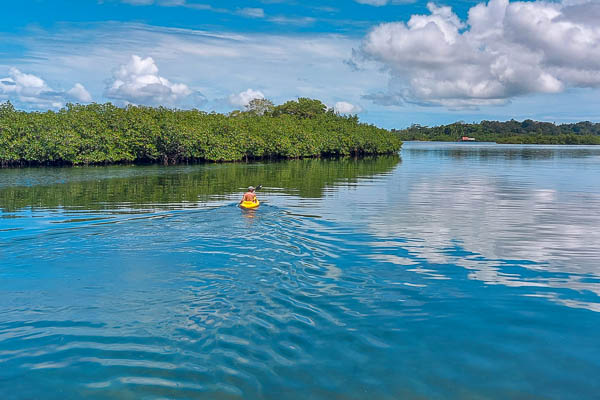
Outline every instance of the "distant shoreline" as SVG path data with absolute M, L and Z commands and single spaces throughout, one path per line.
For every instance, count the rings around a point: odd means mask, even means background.
M 570 124 L 555 125 L 551 123 L 528 120 L 520 121 L 511 120 L 506 122 L 492 121 L 483 121 L 479 123 L 468 124 L 459 122 L 453 124 L 431 127 L 417 125 L 401 130 L 394 130 L 404 142 L 412 140 L 469 143 L 494 142 L 498 144 L 517 144 L 600 145 L 600 123 L 594 123 L 587 121 Z M 475 138 L 475 141 L 459 141 L 463 137 Z

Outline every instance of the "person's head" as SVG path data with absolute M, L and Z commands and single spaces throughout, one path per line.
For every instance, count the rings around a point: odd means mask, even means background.
M 254 192 L 255 190 L 256 189 L 252 186 L 249 186 L 248 189 L 249 192 Z

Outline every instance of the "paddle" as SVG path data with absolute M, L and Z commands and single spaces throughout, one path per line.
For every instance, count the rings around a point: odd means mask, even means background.
M 255 191 L 257 191 L 261 189 L 262 189 L 263 185 L 258 185 L 255 189 Z M 264 203 L 268 201 L 263 199 L 261 202 Z

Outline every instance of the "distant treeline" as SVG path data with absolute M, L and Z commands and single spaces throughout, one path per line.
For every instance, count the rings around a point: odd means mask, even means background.
M 396 131 L 403 140 L 450 141 L 458 141 L 464 136 L 475 138 L 478 141 L 487 141 L 501 143 L 532 144 L 591 144 L 600 145 L 600 123 L 584 122 L 556 125 L 552 123 L 534 121 L 529 119 L 522 122 L 512 120 L 504 122 L 492 121 L 486 121 L 470 124 L 459 122 L 453 124 L 433 127 L 414 125 L 406 129 Z
M 0 166 L 35 165 L 70 165 L 124 163 L 156 163 L 171 164 L 200 161 L 236 161 L 254 159 L 267 159 L 354 156 L 395 153 L 401 148 L 401 141 L 396 133 L 360 122 L 357 116 L 345 116 L 337 114 L 318 100 L 302 98 L 277 106 L 265 99 L 253 100 L 244 111 L 236 111 L 228 115 L 191 110 L 182 110 L 159 107 L 129 106 L 122 108 L 109 103 L 84 105 L 70 104 L 59 111 L 35 112 L 18 111 L 8 102 L 0 105 Z

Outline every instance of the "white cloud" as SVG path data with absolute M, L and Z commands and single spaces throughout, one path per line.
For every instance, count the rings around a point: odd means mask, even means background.
M 21 102 L 38 102 L 43 93 L 52 93 L 51 88 L 47 85 L 45 81 L 36 75 L 24 73 L 16 68 L 10 68 L 8 77 L 0 79 L 0 93 L 5 96 L 16 96 Z
M 469 9 L 468 21 L 461 21 L 450 7 L 439 7 L 432 3 L 428 3 L 429 15 L 413 15 L 407 23 L 399 22 L 382 24 L 374 28 L 365 38 L 360 48 L 360 54 L 366 59 L 376 61 L 387 68 L 391 76 L 389 92 L 369 96 L 383 104 L 398 104 L 404 102 L 453 107 L 470 107 L 484 105 L 504 104 L 513 97 L 535 93 L 558 93 L 572 87 L 600 87 L 600 25 L 596 23 L 600 17 L 600 4 L 590 1 L 573 4 L 536 1 L 511 3 L 507 0 L 492 0 L 486 4 L 479 4 Z
M 187 85 L 179 83 L 172 83 L 167 79 L 158 74 L 159 70 L 154 61 L 151 57 L 143 58 L 136 55 L 132 55 L 128 63 L 120 66 L 113 74 L 113 79 L 109 83 L 105 91 L 105 97 L 118 100 L 128 103 L 153 105 L 158 104 L 166 104 L 170 105 L 175 104 L 192 94 L 192 92 Z
M 265 17 L 265 13 L 263 9 L 261 8 L 243 8 L 237 11 L 241 15 L 253 18 L 263 18 Z
M 413 3 L 417 1 L 415 0 L 355 0 L 357 3 L 369 5 L 378 7 L 380 6 L 384 6 L 390 4 L 402 4 Z
M 263 99 L 265 98 L 264 94 L 260 91 L 254 90 L 249 88 L 245 91 L 241 92 L 237 94 L 233 94 L 229 96 L 229 103 L 233 106 L 240 107 L 244 107 L 249 104 L 251 100 L 258 99 Z
M 92 101 L 92 97 L 82 84 L 78 83 L 76 83 L 73 88 L 68 91 L 67 90 L 67 95 L 76 100 L 84 103 L 88 103 Z
M 27 107 L 42 108 L 61 108 L 67 100 L 74 100 L 82 102 L 89 102 L 92 100 L 90 95 L 82 84 L 77 83 L 73 88 L 66 92 L 52 89 L 43 79 L 33 74 L 25 73 L 14 67 L 9 69 L 8 77 L 0 78 L 0 99 L 5 100 L 12 100 Z
M 123 3 L 131 4 L 136 5 L 146 5 L 153 4 L 154 2 L 154 0 L 122 0 Z
M 157 3 L 160 5 L 172 6 L 185 4 L 185 0 L 160 0 L 155 2 L 155 0 L 122 0 L 123 3 L 125 3 L 133 5 L 151 5 L 155 3 Z
M 314 24 L 316 21 L 316 19 L 311 17 L 289 17 L 281 15 L 280 16 L 276 16 L 268 18 L 268 21 L 278 24 L 286 25 L 307 26 Z
M 357 3 L 370 5 L 375 6 L 379 6 L 388 5 L 386 4 L 390 1 L 388 0 L 355 0 Z
M 57 82 L 67 78 L 83 83 L 97 101 L 107 101 L 115 98 L 107 98 L 107 83 L 101 79 L 111 77 L 114 72 L 112 68 L 129 60 L 132 54 L 149 55 L 160 68 L 158 75 L 169 78 L 171 82 L 185 83 L 194 93 L 176 105 L 183 107 L 200 105 L 193 96 L 200 91 L 210 100 L 205 109 L 226 112 L 232 110 L 228 97 L 248 88 L 260 90 L 277 104 L 298 97 L 318 98 L 331 106 L 341 99 L 357 105 L 366 90 L 385 90 L 387 74 L 377 68 L 364 68 L 358 71 L 351 70 L 344 62 L 351 54 L 356 42 L 355 38 L 341 35 L 323 34 L 284 35 L 224 32 L 210 32 L 186 29 L 166 28 L 137 24 L 103 23 L 90 28 L 66 27 L 64 31 L 43 33 L 49 40 L 41 42 L 34 37 L 14 37 L 27 50 L 27 67 L 44 72 L 44 76 Z M 109 89 L 116 77 L 112 77 L 108 86 Z
M 238 15 L 250 18 L 265 18 L 266 16 L 264 9 L 255 7 L 246 7 L 234 9 L 214 7 L 209 4 L 188 2 L 185 0 L 120 0 L 125 3 L 137 6 L 155 5 L 169 7 L 182 7 L 195 10 L 211 11 L 216 13 Z M 285 23 L 287 22 L 298 25 L 304 25 L 314 22 L 314 19 L 310 18 L 297 18 L 273 17 L 268 19 L 270 22 L 279 23 Z
M 341 102 L 336 102 L 334 108 L 335 112 L 341 114 L 357 114 L 361 112 L 362 108 L 358 106 L 348 102 L 344 101 L 339 101 Z

